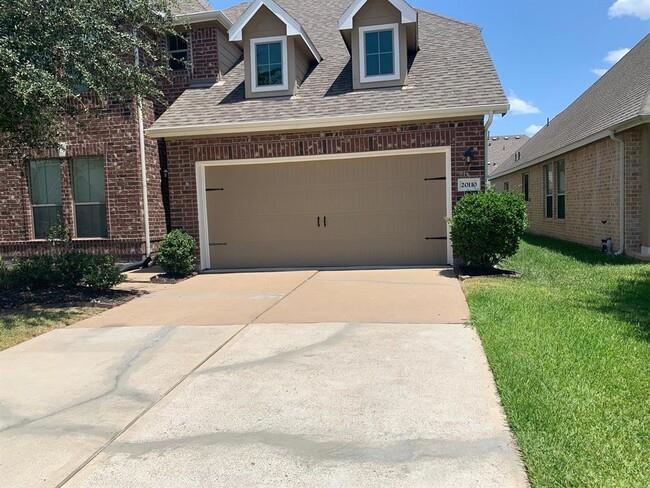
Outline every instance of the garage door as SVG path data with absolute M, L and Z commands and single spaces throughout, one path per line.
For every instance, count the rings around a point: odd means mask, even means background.
M 209 239 L 210 268 L 224 268 L 433 265 L 446 263 L 446 191 L 444 154 L 428 154 L 339 160 L 246 165 L 210 166 L 205 168 L 207 220 Z

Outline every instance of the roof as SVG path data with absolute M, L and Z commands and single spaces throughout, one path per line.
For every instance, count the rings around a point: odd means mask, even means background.
M 279 5 L 273 0 L 256 0 L 249 5 L 244 12 L 229 30 L 229 41 L 242 41 L 243 29 L 263 6 L 267 8 L 280 20 L 285 24 L 289 36 L 297 35 L 301 37 L 316 61 L 320 62 L 321 57 L 317 49 L 299 22 L 295 19 Z
M 515 161 L 513 156 L 496 169 L 492 177 L 497 177 L 539 163 L 607 136 L 609 130 L 621 130 L 637 123 L 650 122 L 650 34 L 644 39 L 564 111 L 557 116 L 520 149 L 521 160 Z
M 173 0 L 169 3 L 173 14 L 178 15 L 190 14 L 200 12 L 211 11 L 213 9 L 206 0 Z
M 354 16 L 367 2 L 367 0 L 354 0 L 350 5 L 338 22 L 338 26 L 340 30 L 352 29 Z M 417 10 L 412 7 L 404 0 L 388 0 L 394 7 L 400 11 L 402 23 L 412 23 L 417 22 Z
M 350 0 L 277 0 L 278 4 L 300 23 L 315 44 L 323 59 L 312 71 L 293 97 L 246 99 L 244 87 L 244 65 L 242 61 L 225 75 L 223 81 L 208 88 L 186 90 L 146 133 L 154 137 L 173 137 L 185 135 L 201 135 L 252 130 L 251 126 L 272 123 L 275 130 L 286 130 L 298 123 L 302 127 L 317 127 L 317 121 L 323 122 L 322 127 L 366 122 L 374 117 L 382 123 L 388 116 L 392 120 L 414 120 L 425 117 L 474 115 L 507 111 L 508 103 L 495 69 L 478 27 L 420 10 L 418 28 L 422 48 L 408 60 L 411 65 L 407 80 L 408 86 L 353 91 L 350 55 L 338 28 L 338 20 L 350 4 Z M 224 11 L 229 18 L 247 8 L 240 6 Z
M 502 135 L 500 136 L 490 136 L 488 147 L 488 172 L 490 175 L 495 172 L 496 169 L 518 151 L 530 138 L 528 135 Z

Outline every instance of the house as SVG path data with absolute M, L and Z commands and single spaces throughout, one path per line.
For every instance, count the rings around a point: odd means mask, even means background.
M 601 246 L 603 240 L 611 238 L 616 252 L 625 252 L 634 256 L 650 256 L 650 35 L 648 35 L 598 81 L 490 175 L 491 182 L 500 190 L 521 191 L 528 204 L 531 232 L 594 246 Z
M 488 179 L 493 174 L 494 174 L 498 167 L 516 153 L 530 138 L 528 135 L 510 135 L 496 136 L 490 135 L 488 139 Z
M 179 30 L 189 26 L 182 39 L 167 40 L 175 73 L 165 90 L 172 105 L 159 115 L 155 107 L 144 107 L 145 142 L 139 145 L 137 124 L 130 125 L 119 145 L 130 149 L 118 162 L 110 163 L 117 149 L 89 137 L 79 144 L 68 144 L 62 167 L 81 152 L 105 155 L 107 233 L 86 246 L 104 245 L 112 253 L 122 238 L 128 240 L 134 255 L 145 256 L 167 227 L 184 229 L 200 242 L 200 268 L 273 268 L 319 266 L 433 265 L 453 262 L 446 221 L 465 187 L 485 186 L 486 134 L 494 115 L 506 113 L 509 106 L 478 26 L 413 8 L 403 0 L 257 0 L 218 12 L 209 10 L 205 4 L 187 1 L 179 19 Z M 33 213 L 24 198 L 15 204 L 15 230 L 1 233 L 0 253 L 7 246 L 37 247 L 32 228 L 24 230 Z M 145 154 L 148 203 L 143 199 L 139 159 Z M 129 173 L 110 173 L 112 167 L 128 165 Z M 14 177 L 25 195 L 27 180 Z M 62 201 L 72 209 L 72 197 L 63 195 Z M 129 221 L 121 225 L 115 212 Z M 121 117 L 135 123 L 132 113 Z

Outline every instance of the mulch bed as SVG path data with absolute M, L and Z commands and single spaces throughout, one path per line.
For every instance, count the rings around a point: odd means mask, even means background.
M 106 308 L 106 309 L 121 305 L 143 294 L 142 292 L 119 290 L 112 290 L 101 293 L 84 288 L 51 287 L 47 289 L 35 290 L 5 291 L 0 294 L 0 310 L 39 308 L 91 307 Z
M 463 280 L 475 277 L 497 277 L 520 278 L 521 274 L 514 271 L 494 267 L 490 268 L 469 266 L 455 266 L 454 269 L 459 279 Z

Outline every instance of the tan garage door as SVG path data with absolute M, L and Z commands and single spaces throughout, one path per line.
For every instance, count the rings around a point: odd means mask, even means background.
M 446 263 L 446 193 L 444 153 L 310 162 L 225 166 L 210 166 L 206 168 L 206 195 L 211 268 L 222 268 L 429 265 Z

